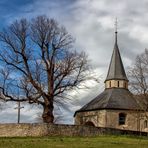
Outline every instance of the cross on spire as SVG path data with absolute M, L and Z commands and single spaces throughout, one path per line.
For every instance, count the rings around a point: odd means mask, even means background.
M 118 31 L 117 33 L 118 25 L 118 21 L 116 16 L 115 23 L 115 44 L 117 44 L 117 35 Z
M 117 33 L 118 25 L 118 21 L 116 16 L 115 23 L 115 33 Z

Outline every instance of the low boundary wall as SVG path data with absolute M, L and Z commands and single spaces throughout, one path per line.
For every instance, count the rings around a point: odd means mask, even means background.
M 148 136 L 148 133 L 144 132 L 129 131 L 123 130 L 114 129 L 108 128 L 99 128 L 91 126 L 73 125 L 66 125 L 54 124 L 36 123 L 31 124 L 31 123 L 12 124 L 8 123 L 9 124 L 0 124 L 0 137 L 16 137 L 35 136 L 95 136 L 105 134 L 115 134 L 113 135 L 121 134 L 140 135 Z

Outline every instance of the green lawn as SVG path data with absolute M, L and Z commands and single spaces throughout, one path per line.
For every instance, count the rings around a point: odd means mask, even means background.
M 0 138 L 0 148 L 148 148 L 148 137 L 141 137 L 119 136 L 98 136 L 96 137 L 47 137 L 25 138 Z

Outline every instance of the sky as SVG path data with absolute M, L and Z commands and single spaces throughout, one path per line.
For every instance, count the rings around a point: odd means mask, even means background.
M 138 1 L 132 0 L 121 0 L 123 1 L 115 0 L 22 0 L 0 0 L 0 30 L 4 27 L 12 23 L 15 19 L 25 18 L 30 19 L 33 17 L 40 15 L 45 15 L 51 18 L 55 18 L 60 24 L 65 26 L 70 34 L 76 39 L 75 46 L 77 50 L 84 50 L 88 55 L 92 65 L 94 69 L 100 78 L 100 84 L 95 84 L 91 82 L 85 83 L 92 88 L 88 90 L 82 90 L 78 92 L 70 92 L 73 97 L 73 101 L 71 102 L 70 109 L 64 111 L 65 118 L 60 122 L 65 123 L 73 123 L 73 113 L 82 106 L 92 99 L 102 91 L 104 87 L 103 82 L 106 76 L 114 44 L 114 28 L 115 18 L 118 17 L 118 43 L 124 65 L 126 71 L 133 63 L 137 55 L 142 53 L 146 47 L 147 49 L 148 47 L 148 0 L 142 0 Z M 17 111 L 13 109 L 17 104 L 6 104 L 0 112 L 0 122 L 16 122 L 17 118 Z M 41 109 L 37 107 L 25 105 L 25 109 L 22 109 L 21 120 L 23 122 L 37 122 L 38 115 L 41 113 Z

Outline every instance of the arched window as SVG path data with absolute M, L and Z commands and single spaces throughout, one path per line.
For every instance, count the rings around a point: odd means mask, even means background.
M 144 122 L 144 128 L 148 128 L 148 121 L 146 119 Z
M 120 113 L 119 116 L 119 125 L 124 125 L 126 120 L 126 114 L 124 113 Z

